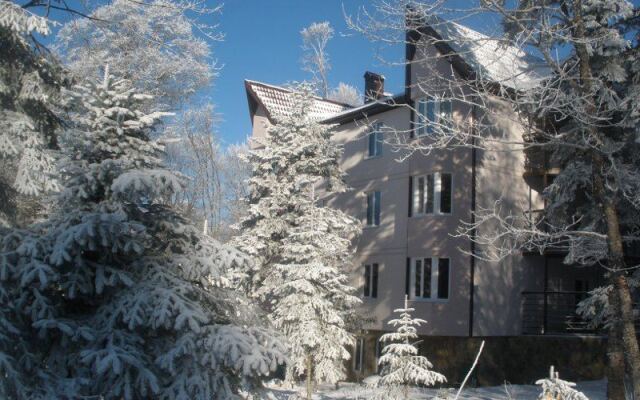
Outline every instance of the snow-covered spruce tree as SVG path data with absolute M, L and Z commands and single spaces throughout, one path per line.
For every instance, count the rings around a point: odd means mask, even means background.
M 155 134 L 165 139 L 168 167 L 183 173 L 191 178 L 182 190 L 171 199 L 195 225 L 203 226 L 205 219 L 211 235 L 218 239 L 226 238 L 229 212 L 225 209 L 229 201 L 226 195 L 227 187 L 221 182 L 227 165 L 222 159 L 221 145 L 216 134 L 219 117 L 213 104 L 195 104 L 194 99 L 201 103 L 217 73 L 211 43 L 222 38 L 215 23 L 216 14 L 221 7 L 204 0 L 155 0 L 149 1 L 112 0 L 98 3 L 89 15 L 93 19 L 76 18 L 66 22 L 57 35 L 54 48 L 74 77 L 99 77 L 103 66 L 108 63 L 113 74 L 130 81 L 133 87 L 142 92 L 152 94 L 154 98 L 145 104 L 145 110 L 160 111 L 177 110 L 177 117 L 164 119 L 165 124 Z
M 438 383 L 446 382 L 445 376 L 432 370 L 433 366 L 427 358 L 419 354 L 415 341 L 418 337 L 416 328 L 427 321 L 417 318 L 412 318 L 411 313 L 415 310 L 408 307 L 408 301 L 405 297 L 404 308 L 394 310 L 401 318 L 389 320 L 389 325 L 396 327 L 396 332 L 387 333 L 381 336 L 380 340 L 385 343 L 379 362 L 381 369 L 380 378 L 377 384 L 383 387 L 402 387 L 403 397 L 408 400 L 409 385 L 417 385 L 432 386 Z
M 331 139 L 330 126 L 323 125 L 311 119 L 309 113 L 314 100 L 311 86 L 303 84 L 294 90 L 295 106 L 287 114 L 276 116 L 276 123 L 268 129 L 265 137 L 257 140 L 254 149 L 249 152 L 248 160 L 252 168 L 248 216 L 242 221 L 240 234 L 233 242 L 255 259 L 255 268 L 243 272 L 242 284 L 250 294 L 259 299 L 275 324 L 286 336 L 291 347 L 291 361 L 288 367 L 289 377 L 306 374 L 308 385 L 314 379 L 334 383 L 344 377 L 343 361 L 349 357 L 347 347 L 353 343 L 353 337 L 347 329 L 355 307 L 360 301 L 353 295 L 354 289 L 348 285 L 344 268 L 349 264 L 353 249 L 352 242 L 359 233 L 359 222 L 339 210 L 317 206 L 314 192 L 321 186 L 326 195 L 330 196 L 346 189 L 338 162 L 342 151 Z
M 566 381 L 559 379 L 559 373 L 555 371 L 553 365 L 550 368 L 550 374 L 549 378 L 542 379 L 537 381 L 536 384 L 542 386 L 542 392 L 539 397 L 540 400 L 589 400 L 583 393 L 575 389 L 576 384 L 571 382 Z
M 275 326 L 283 332 L 291 345 L 289 375 L 306 375 L 307 385 L 307 399 L 311 398 L 313 381 L 335 383 L 345 377 L 344 361 L 350 358 L 348 347 L 354 344 L 355 338 L 349 330 L 349 315 L 360 303 L 360 299 L 354 296 L 354 288 L 349 285 L 348 278 L 343 268 L 348 265 L 352 257 L 351 239 L 359 230 L 357 222 L 341 211 L 326 207 L 318 207 L 310 200 L 299 205 L 302 213 L 284 241 L 281 259 L 275 266 L 275 274 L 265 279 L 265 286 L 274 288 L 272 292 L 277 302 L 274 306 L 272 316 Z
M 558 167 L 559 173 L 543 192 L 544 214 L 513 212 L 513 208 L 487 205 L 478 208 L 470 222 L 462 225 L 458 235 L 476 243 L 474 256 L 497 262 L 527 249 L 543 254 L 550 248 L 565 252 L 564 264 L 578 266 L 603 266 L 602 274 L 606 277 L 610 320 L 607 345 L 609 399 L 624 399 L 623 377 L 627 369 L 636 399 L 640 397 L 640 351 L 635 327 L 630 279 L 638 265 L 635 257 L 639 244 L 640 196 L 640 40 L 640 8 L 628 0 L 518 0 L 481 0 L 479 6 L 453 12 L 441 1 L 396 0 L 379 2 L 374 12 L 361 13 L 361 19 L 348 19 L 351 26 L 374 39 L 388 43 L 394 40 L 412 46 L 422 41 L 431 51 L 418 51 L 409 64 L 427 66 L 430 71 L 416 78 L 410 89 L 429 93 L 442 93 L 442 100 L 464 105 L 473 111 L 461 118 L 438 116 L 437 121 L 429 121 L 429 140 L 407 140 L 407 132 L 397 132 L 397 144 L 406 149 L 427 153 L 434 150 L 470 147 L 502 157 L 509 152 L 526 152 L 533 167 L 547 173 L 549 167 Z M 482 36 L 455 23 L 481 12 L 502 18 L 502 31 L 486 25 Z M 521 127 L 523 138 L 495 135 L 495 121 Z M 465 72 L 451 74 L 451 68 L 428 67 L 447 61 L 455 65 L 457 54 L 471 67 Z M 447 33 L 442 39 L 435 38 L 430 29 Z M 491 107 L 498 98 L 501 107 Z M 393 138 L 393 131 L 384 137 Z
M 33 14 L 13 2 L 2 0 L 0 4 L 0 226 L 20 225 L 23 215 L 33 213 L 24 207 L 33 205 L 32 197 L 56 189 L 56 184 L 52 176 L 55 168 L 53 155 L 51 150 L 56 147 L 56 130 L 59 126 L 59 121 L 53 110 L 60 104 L 60 87 L 63 83 L 62 74 L 59 68 L 36 46 L 31 37 L 32 33 L 47 35 L 49 32 L 48 19 Z
M 77 87 L 79 110 L 74 116 L 74 131 L 64 144 L 63 189 L 52 214 L 47 220 L 27 231 L 17 231 L 2 238 L 0 253 L 0 296 L 2 300 L 0 340 L 0 397 L 22 399 L 52 398 L 161 399 L 236 399 L 239 390 L 253 388 L 260 376 L 270 373 L 283 361 L 284 346 L 261 321 L 244 297 L 233 290 L 224 277 L 226 270 L 245 260 L 240 254 L 202 235 L 171 208 L 159 201 L 168 193 L 181 189 L 181 177 L 163 167 L 160 161 L 162 148 L 148 137 L 161 115 L 140 112 L 140 103 L 149 98 L 129 88 L 126 81 L 117 81 L 106 73 L 103 80 Z

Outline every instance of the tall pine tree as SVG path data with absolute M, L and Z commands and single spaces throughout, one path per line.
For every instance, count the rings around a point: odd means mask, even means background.
M 125 81 L 117 81 L 107 73 L 102 81 L 78 87 L 79 112 L 73 116 L 77 122 L 64 143 L 63 188 L 49 219 L 27 231 L 16 231 L 2 238 L 0 253 L 0 326 L 0 372 L 5 378 L 0 383 L 2 398 L 76 398 L 98 395 L 108 399 L 235 399 L 239 390 L 254 387 L 260 375 L 271 373 L 283 360 L 283 346 L 262 323 L 243 296 L 232 290 L 225 276 L 227 270 L 244 260 L 240 254 L 202 235 L 161 200 L 181 188 L 181 177 L 163 167 L 160 160 L 162 148 L 148 138 L 161 115 L 141 113 L 139 105 L 150 97 L 135 93 Z
M 339 163 L 341 148 L 331 140 L 331 128 L 311 119 L 309 113 L 314 100 L 310 86 L 302 85 L 294 91 L 295 106 L 287 114 L 278 116 L 276 122 L 248 156 L 252 169 L 249 215 L 242 223 L 242 232 L 234 241 L 255 259 L 254 268 L 243 272 L 242 282 L 249 292 L 262 301 L 276 327 L 284 333 L 291 347 L 288 377 L 306 374 L 309 397 L 314 379 L 326 382 L 336 382 L 345 376 L 343 362 L 349 358 L 348 346 L 353 344 L 354 338 L 349 329 L 355 307 L 360 303 L 348 281 L 345 268 L 350 264 L 353 253 L 352 241 L 361 233 L 358 221 L 339 210 L 319 206 L 314 194 L 318 191 L 329 197 L 346 189 Z

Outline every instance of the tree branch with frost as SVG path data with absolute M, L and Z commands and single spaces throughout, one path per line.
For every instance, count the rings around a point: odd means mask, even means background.
M 543 254 L 548 250 L 565 252 L 567 259 L 573 262 L 587 265 L 600 262 L 606 254 L 606 245 L 607 235 L 593 230 L 590 226 L 582 227 L 583 221 L 580 217 L 565 225 L 555 226 L 543 216 L 532 212 L 524 212 L 520 214 L 514 214 L 503 207 L 502 200 L 495 201 L 492 208 L 479 208 L 474 214 L 474 222 L 462 222 L 453 237 L 462 237 L 474 242 L 478 245 L 475 256 L 483 260 L 496 262 L 504 260 L 508 256 L 519 254 L 524 250 Z M 640 236 L 629 235 L 624 238 L 628 243 L 640 242 Z M 467 249 L 459 249 L 466 254 L 471 254 Z
M 329 89 L 328 72 L 331 68 L 328 54 L 326 50 L 328 43 L 333 37 L 334 31 L 329 22 L 325 22 L 318 23 L 314 22 L 300 32 L 303 43 L 302 48 L 304 52 L 302 60 L 304 70 L 310 72 L 313 76 L 314 80 L 318 83 L 320 90 L 320 95 L 326 98 L 329 94 Z
M 340 82 L 338 86 L 329 92 L 328 99 L 335 101 L 353 106 L 360 106 L 363 102 L 363 97 L 356 88 L 350 85 Z
M 137 89 L 156 96 L 151 106 L 161 110 L 178 109 L 204 87 L 208 86 L 217 73 L 209 44 L 198 35 L 203 15 L 209 16 L 218 9 L 207 9 L 202 1 L 187 1 L 169 2 L 165 0 L 156 0 L 148 2 L 132 2 L 128 0 L 117 0 L 112 3 L 98 7 L 90 14 L 104 21 L 92 21 L 77 19 L 67 22 L 60 30 L 56 38 L 55 50 L 68 65 L 73 75 L 79 78 L 95 77 L 101 73 L 101 68 L 106 62 L 110 65 L 113 73 L 130 80 Z M 210 29 L 215 30 L 215 24 L 209 24 Z M 199 18 L 193 17 L 190 13 L 196 13 Z

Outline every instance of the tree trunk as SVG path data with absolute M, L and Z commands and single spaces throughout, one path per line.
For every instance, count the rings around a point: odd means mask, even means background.
M 606 193 L 602 172 L 604 168 L 604 160 L 595 150 L 593 154 L 594 195 L 603 212 L 607 227 L 607 236 L 608 248 L 607 265 L 610 270 L 610 280 L 612 287 L 610 311 L 615 338 L 613 343 L 621 345 L 621 349 L 609 348 L 609 352 L 613 357 L 609 356 L 609 361 L 615 363 L 609 365 L 609 370 L 612 374 L 615 369 L 615 376 L 610 377 L 613 381 L 609 384 L 618 384 L 618 375 L 624 376 L 624 372 L 617 371 L 621 368 L 617 363 L 617 354 L 622 350 L 626 368 L 632 381 L 632 389 L 635 399 L 640 399 L 640 353 L 634 324 L 632 303 L 630 291 L 625 274 L 626 266 L 624 258 L 623 242 L 616 208 L 611 195 Z M 617 395 L 620 389 L 613 389 Z
M 602 145 L 601 134 L 595 126 L 586 126 L 596 141 L 596 147 L 590 151 L 592 163 L 593 183 L 593 192 L 596 203 L 602 212 L 606 227 L 608 252 L 607 253 L 607 266 L 611 272 L 610 279 L 613 286 L 611 297 L 614 301 L 610 306 L 612 322 L 619 327 L 614 329 L 614 342 L 608 342 L 610 346 L 621 342 L 622 351 L 626 368 L 629 373 L 633 387 L 633 393 L 636 400 L 640 399 L 640 356 L 633 318 L 632 302 L 626 277 L 623 242 L 615 200 L 615 195 L 606 191 L 604 171 L 606 163 L 597 146 Z M 573 6 L 574 18 L 574 26 L 575 48 L 579 63 L 580 77 L 583 95 L 588 99 L 592 95 L 591 88 L 593 76 L 590 61 L 590 55 L 586 45 L 587 41 L 585 25 L 582 16 L 582 0 L 577 0 Z M 609 377 L 611 386 L 619 384 L 619 376 L 624 374 L 617 359 L 619 353 L 618 349 L 609 347 L 609 365 L 608 372 L 615 375 Z M 597 115 L 597 109 L 592 102 L 587 104 L 587 111 L 593 116 Z M 621 389 L 613 387 L 610 392 L 618 394 Z
M 312 400 L 313 384 L 313 361 L 311 355 L 307 355 L 306 381 L 307 400 Z
M 617 299 L 616 303 L 619 308 L 619 314 L 623 320 L 618 322 L 619 328 L 621 332 L 622 346 L 628 373 L 631 381 L 631 387 L 635 399 L 640 399 L 640 350 L 638 344 L 635 328 L 631 295 L 626 276 L 621 273 L 615 276 L 614 281 L 614 292 Z
M 622 334 L 620 328 L 620 324 L 610 322 L 607 344 L 607 368 L 606 372 L 607 380 L 607 400 L 625 400 L 625 392 L 624 379 L 625 375 L 624 356 L 622 348 Z M 610 305 L 617 301 L 613 289 L 609 295 L 609 303 Z

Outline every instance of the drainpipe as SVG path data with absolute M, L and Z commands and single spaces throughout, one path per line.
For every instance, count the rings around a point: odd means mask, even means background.
M 475 256 L 476 252 L 476 246 L 475 241 L 476 233 L 475 228 L 472 232 L 472 238 L 470 242 L 470 251 L 471 255 L 470 260 L 470 275 L 469 298 L 469 337 L 473 337 L 474 311 L 474 294 L 475 264 L 476 260 Z M 475 104 L 472 107 L 472 142 L 471 155 L 472 159 L 471 168 L 471 177 L 472 181 L 471 188 L 471 223 L 475 225 L 476 197 L 476 162 L 477 157 L 475 145 L 476 141 L 475 139 L 476 109 Z
M 543 335 L 547 334 L 548 324 L 548 293 L 547 295 L 548 287 L 548 257 L 545 255 L 543 255 L 544 259 L 544 282 L 543 305 Z

